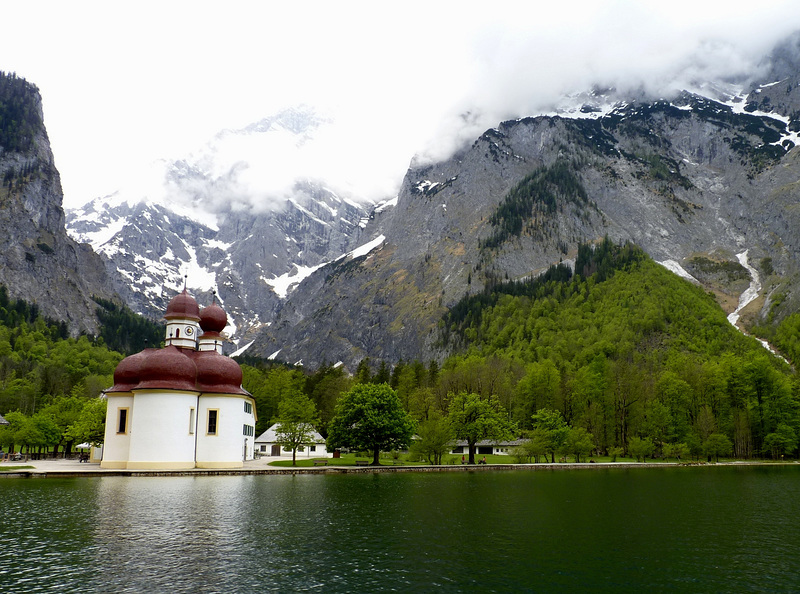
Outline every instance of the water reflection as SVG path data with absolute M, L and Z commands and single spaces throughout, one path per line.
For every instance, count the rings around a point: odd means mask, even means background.
M 3 512 L 0 532 L 0 589 L 4 592 L 236 592 L 433 590 L 546 591 L 569 589 L 616 590 L 793 590 L 800 568 L 794 549 L 800 536 L 800 467 L 746 468 L 718 467 L 685 469 L 393 474 L 196 477 L 110 477 L 87 479 L 2 479 L 0 485 Z

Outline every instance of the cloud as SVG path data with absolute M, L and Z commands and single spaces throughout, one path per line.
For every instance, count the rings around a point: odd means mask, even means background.
M 767 0 L 757 3 L 722 1 L 563 0 L 557 3 L 499 0 L 490 3 L 469 1 L 335 2 L 269 3 L 241 0 L 226 3 L 177 1 L 17 3 L 3 8 L 7 22 L 37 22 L 37 37 L 47 43 L 31 43 L 26 27 L 7 27 L 0 39 L 0 69 L 14 71 L 41 87 L 46 121 L 65 192 L 65 203 L 73 206 L 113 191 L 142 168 L 186 158 L 223 129 L 239 129 L 292 105 L 308 104 L 328 119 L 315 130 L 313 139 L 300 147 L 261 137 L 222 148 L 207 199 L 241 206 L 277 204 L 298 178 L 323 178 L 338 189 L 374 200 L 396 191 L 414 155 L 440 159 L 502 120 L 552 111 L 565 95 L 600 85 L 663 94 L 709 79 L 738 80 L 758 67 L 762 56 L 781 38 L 800 28 L 800 18 L 794 0 Z

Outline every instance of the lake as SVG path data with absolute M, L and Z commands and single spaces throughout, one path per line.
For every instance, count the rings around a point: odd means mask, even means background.
M 124 477 L 0 479 L 0 592 L 287 592 L 472 591 L 476 592 L 619 591 L 727 592 L 800 591 L 800 466 L 724 466 L 644 469 L 596 468 L 581 470 L 238 476 Z

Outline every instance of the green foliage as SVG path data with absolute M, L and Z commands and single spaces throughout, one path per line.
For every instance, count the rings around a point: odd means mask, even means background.
M 294 398 L 299 393 L 305 393 L 306 377 L 301 370 L 278 365 L 258 368 L 247 365 L 241 365 L 243 375 L 242 386 L 253 396 L 258 417 L 255 429 L 256 435 L 260 435 L 274 423 L 278 420 L 280 403 L 287 398 Z
M 414 440 L 409 449 L 411 453 L 422 459 L 426 459 L 431 465 L 440 465 L 444 455 L 450 451 L 454 442 L 454 431 L 447 418 L 436 412 L 419 424 L 417 430 L 418 439 Z
M 581 461 L 581 456 L 587 456 L 595 447 L 592 435 L 582 427 L 573 427 L 568 430 L 564 441 L 563 452 L 574 456 L 576 464 Z
M 731 326 L 712 296 L 653 262 L 632 245 L 616 246 L 607 240 L 596 246 L 580 246 L 575 275 L 563 280 L 531 285 L 530 293 L 503 294 L 498 291 L 462 302 L 466 316 L 451 315 L 447 321 L 452 343 L 467 346 L 466 352 L 446 360 L 436 392 L 446 394 L 455 369 L 463 379 L 476 374 L 471 383 L 500 396 L 524 431 L 533 428 L 532 416 L 541 409 L 558 410 L 568 427 L 582 427 L 593 436 L 598 450 L 627 449 L 632 438 L 650 438 L 659 456 L 666 444 L 684 443 L 694 456 L 702 455 L 704 443 L 712 433 L 722 433 L 732 442 L 734 455 L 744 458 L 764 452 L 764 439 L 782 423 L 800 433 L 800 390 L 794 389 L 790 368 Z M 778 332 L 783 353 L 800 353 L 800 317 L 788 317 Z
M 140 315 L 134 313 L 126 305 L 119 305 L 109 300 L 94 296 L 93 300 L 100 306 L 96 310 L 101 326 L 100 336 L 110 349 L 129 355 L 140 351 L 147 347 L 158 347 L 164 338 L 165 330 L 163 325 L 157 324 Z
M 769 453 L 773 459 L 780 459 L 786 454 L 795 450 L 798 442 L 797 434 L 793 428 L 786 424 L 782 423 L 777 426 L 775 431 L 767 435 L 764 440 L 764 449 L 765 453 Z
M 689 449 L 686 443 L 675 443 L 673 444 L 665 444 L 663 448 L 664 457 L 667 459 L 674 458 L 679 462 L 688 456 Z
M 717 462 L 720 456 L 726 456 L 731 454 L 733 450 L 733 445 L 730 439 L 725 435 L 718 433 L 712 433 L 705 441 L 703 444 L 703 448 L 704 454 L 710 458 L 713 457 Z
M 571 203 L 581 206 L 588 203 L 588 197 L 584 187 L 568 162 L 564 160 L 558 160 L 551 166 L 538 168 L 524 178 L 507 194 L 489 220 L 494 229 L 491 236 L 483 242 L 482 248 L 496 248 L 512 237 L 518 237 L 526 231 L 530 231 L 540 224 L 539 219 L 551 216 L 565 203 Z
M 512 438 L 516 430 L 514 424 L 509 421 L 507 413 L 496 397 L 482 398 L 479 394 L 462 392 L 451 396 L 449 407 L 448 421 L 456 438 L 467 441 L 469 449 L 469 464 L 475 464 L 475 448 L 477 443 L 482 440 L 498 441 Z
M 795 313 L 786 317 L 778 326 L 773 341 L 776 347 L 790 360 L 800 365 L 800 313 Z
M 639 437 L 633 437 L 628 444 L 628 454 L 633 457 L 638 461 L 644 462 L 646 458 L 652 456 L 655 449 L 655 446 L 652 440 L 648 437 L 641 438 Z
M 31 151 L 35 134 L 45 131 L 40 109 L 41 105 L 38 88 L 34 85 L 29 83 L 23 78 L 17 77 L 15 73 L 6 73 L 0 70 L 0 147 L 2 151 L 11 152 L 26 153 Z
M 358 384 L 340 397 L 335 409 L 335 414 L 328 427 L 328 449 L 346 448 L 373 452 L 373 465 L 380 465 L 379 458 L 380 451 L 401 449 L 409 443 L 417 425 L 404 409 L 395 391 L 388 384 Z
M 101 445 L 104 439 L 107 404 L 106 399 L 96 398 L 84 401 L 80 413 L 75 421 L 69 425 L 64 433 L 65 438 L 74 443 L 88 443 L 96 447 Z
M 285 450 L 292 451 L 292 464 L 296 466 L 296 452 L 304 446 L 310 443 L 313 438 L 314 431 L 313 424 L 318 422 L 317 412 L 313 401 L 302 392 L 298 390 L 286 396 L 278 405 L 278 417 L 276 429 L 276 442 Z
M 559 411 L 543 408 L 537 411 L 532 417 L 534 428 L 533 435 L 533 439 L 537 440 L 543 444 L 545 454 L 549 453 L 551 457 L 551 462 L 555 462 L 555 454 L 561 451 L 570 430 Z
M 525 302 L 524 298 L 537 301 L 561 301 L 582 288 L 581 280 L 591 277 L 594 284 L 603 282 L 613 276 L 616 271 L 624 271 L 633 269 L 648 258 L 643 251 L 631 244 L 618 245 L 606 238 L 596 245 L 583 244 L 579 246 L 575 264 L 576 275 L 582 278 L 574 278 L 571 269 L 563 263 L 553 266 L 540 276 L 527 280 L 490 284 L 482 294 L 465 296 L 445 315 L 441 340 L 446 344 L 452 343 L 457 346 L 481 341 L 482 319 L 486 311 L 495 307 L 508 296 L 516 298 L 514 303 Z

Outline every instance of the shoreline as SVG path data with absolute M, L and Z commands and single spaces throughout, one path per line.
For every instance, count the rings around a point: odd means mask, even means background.
M 355 474 L 401 472 L 474 472 L 497 471 L 547 471 L 570 470 L 656 468 L 746 466 L 775 466 L 796 465 L 797 461 L 772 462 L 758 461 L 740 461 L 709 463 L 647 462 L 559 463 L 520 464 L 442 465 L 437 466 L 423 465 L 342 466 L 330 465 L 322 467 L 274 467 L 259 461 L 247 461 L 242 468 L 216 469 L 149 470 L 145 469 L 101 469 L 98 463 L 81 463 L 76 460 L 48 460 L 23 463 L 0 462 L 0 478 L 65 478 L 115 476 L 165 477 L 178 476 L 290 475 L 305 474 Z M 7 463 L 10 468 L 19 465 L 34 466 L 26 469 L 1 471 Z

